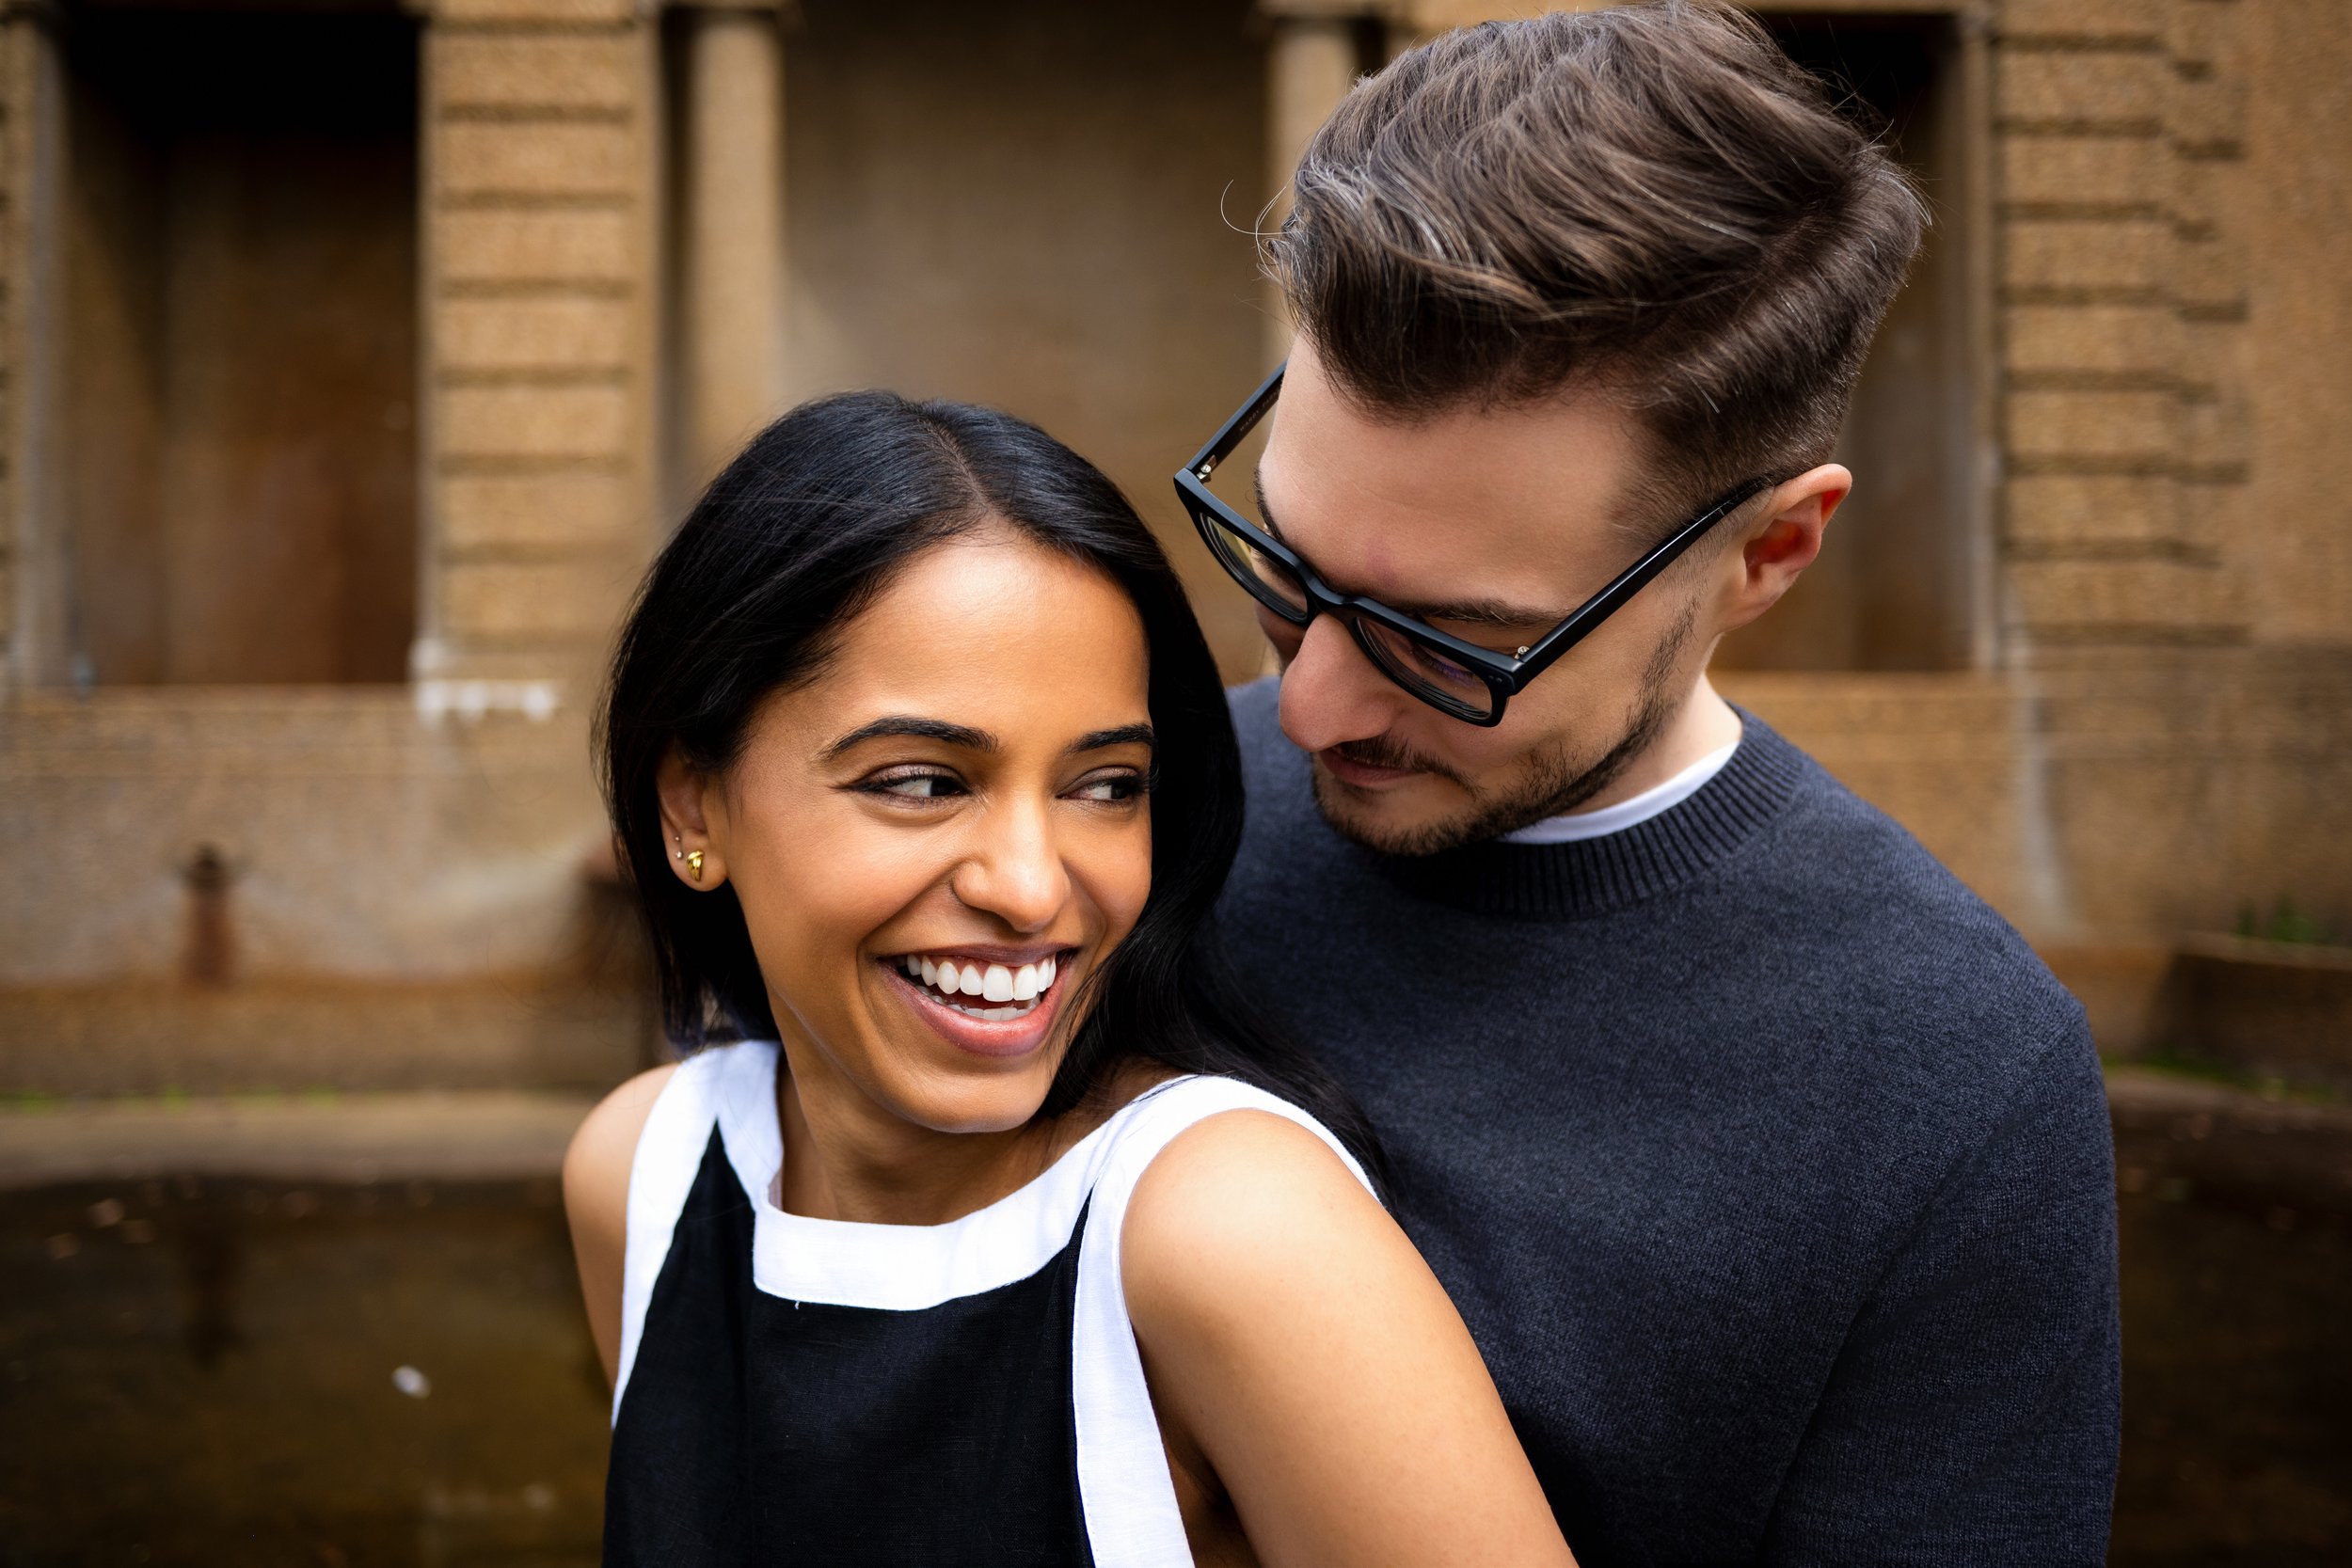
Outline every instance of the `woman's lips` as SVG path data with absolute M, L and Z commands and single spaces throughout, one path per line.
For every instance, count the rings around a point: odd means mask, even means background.
M 879 960 L 887 977 L 924 1022 L 956 1047 L 987 1057 L 1005 1058 L 1025 1054 L 1041 1047 L 1049 1036 L 1063 994 L 1068 988 L 1066 971 L 1056 974 L 1055 982 L 1038 994 L 1034 1006 L 1019 1017 L 1001 1020 L 983 1019 L 957 1009 L 944 995 L 905 974 L 900 958 Z M 979 1007 L 992 1005 L 977 996 L 971 1002 Z

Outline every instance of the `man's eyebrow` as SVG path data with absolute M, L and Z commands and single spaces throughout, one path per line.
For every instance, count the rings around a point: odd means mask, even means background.
M 1093 751 L 1132 744 L 1140 744 L 1150 748 L 1155 744 L 1154 732 L 1149 723 L 1140 722 L 1095 731 L 1081 736 L 1066 749 L 1069 754 L 1074 755 Z
M 831 761 L 866 741 L 885 737 L 912 737 L 932 739 L 949 745 L 985 752 L 998 750 L 997 738 L 984 731 L 942 721 L 908 716 L 888 716 L 864 724 L 831 742 L 822 752 L 822 760 Z
M 1486 599 L 1429 603 L 1408 603 L 1379 599 L 1386 607 L 1422 621 L 1441 621 L 1507 629 L 1553 626 L 1565 617 L 1558 610 L 1532 610 L 1497 600 Z M 1263 526 L 1269 534 L 1287 545 L 1263 492 L 1262 477 L 1253 472 L 1252 481 Z

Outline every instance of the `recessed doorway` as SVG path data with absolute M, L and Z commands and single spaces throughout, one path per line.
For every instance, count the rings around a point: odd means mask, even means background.
M 65 500 L 72 543 L 75 651 L 87 678 L 105 685 L 380 682 L 405 680 L 416 605 L 417 24 L 396 13 L 161 10 L 94 6 L 67 9 L 59 24 L 67 81 L 64 291 Z
M 1804 671 L 1930 671 L 1969 668 L 1982 644 L 1984 515 L 1979 469 L 1980 382 L 1991 372 L 1972 340 L 1970 165 L 1959 27 L 1948 15 L 1772 15 L 1765 20 L 1798 62 L 1851 94 L 1863 118 L 1884 126 L 1893 150 L 1921 182 L 1934 219 L 1908 284 L 1888 313 L 1866 364 L 1836 455 L 1856 473 L 1855 489 L 1834 521 L 1823 553 L 1782 603 L 1759 622 L 1726 640 L 1716 658 L 1719 669 Z

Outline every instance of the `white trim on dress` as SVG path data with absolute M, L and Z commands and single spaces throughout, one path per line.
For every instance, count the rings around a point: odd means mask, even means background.
M 1317 1135 L 1370 1190 L 1363 1171 L 1329 1132 L 1295 1106 L 1255 1087 L 1223 1077 L 1187 1077 L 1158 1085 L 1116 1112 L 1035 1180 L 986 1208 L 940 1226 L 901 1226 L 823 1220 L 787 1213 L 773 1201 L 783 1146 L 775 1108 L 776 1044 L 755 1041 L 707 1049 L 683 1062 L 658 1098 L 638 1143 L 629 1183 L 621 1349 L 612 1412 L 616 1422 L 656 1282 L 714 1126 L 755 1217 L 753 1278 L 763 1292 L 785 1300 L 914 1312 L 1035 1275 L 1067 1246 L 1081 1212 L 1089 1217 L 1079 1252 L 1072 1352 L 1077 1470 L 1084 1518 L 1097 1568 L 1187 1568 L 1193 1562 L 1125 1300 L 1121 1266 L 1122 1222 L 1135 1187 L 1153 1159 L 1179 1134 L 1211 1117 L 1242 1109 L 1279 1116 Z

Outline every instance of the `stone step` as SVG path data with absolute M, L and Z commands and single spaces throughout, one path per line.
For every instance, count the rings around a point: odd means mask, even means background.
M 499 1180 L 553 1177 L 571 1134 L 596 1100 L 583 1092 L 473 1090 L 452 1092 L 406 1092 L 38 1101 L 20 1099 L 0 1108 L 0 1191 L 72 1182 L 209 1177 L 361 1183 L 390 1180 Z
M 655 1029 L 648 996 L 635 990 L 541 976 L 433 984 L 272 981 L 211 988 L 156 983 L 0 990 L 0 1094 L 98 1095 L 219 1094 L 252 1090 L 592 1089 L 611 1085 L 655 1057 Z

